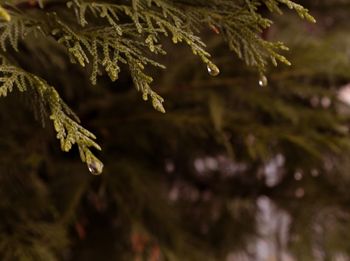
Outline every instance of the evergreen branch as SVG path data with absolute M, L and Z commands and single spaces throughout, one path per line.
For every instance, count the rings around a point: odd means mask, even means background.
M 0 46 L 5 53 L 9 44 L 18 52 L 18 44 L 27 34 L 41 32 L 45 38 L 53 36 L 57 43 L 65 47 L 72 62 L 84 66 L 91 63 L 91 83 L 96 84 L 98 75 L 103 69 L 113 82 L 118 79 L 121 64 L 127 65 L 136 88 L 146 101 L 150 97 L 154 108 L 161 112 L 166 112 L 162 104 L 164 99 L 151 89 L 153 78 L 145 73 L 145 66 L 150 65 L 162 68 L 165 67 L 150 57 L 150 52 L 156 54 L 166 54 L 160 43 L 162 37 L 170 37 L 174 43 L 185 42 L 198 57 L 206 64 L 211 75 L 217 75 L 220 71 L 210 59 L 210 55 L 205 49 L 205 44 L 197 34 L 209 25 L 216 33 L 221 31 L 229 46 L 246 64 L 257 67 L 260 72 L 265 72 L 269 58 L 275 66 L 279 61 L 289 65 L 289 61 L 278 52 L 287 49 L 281 42 L 272 43 L 261 38 L 260 33 L 273 23 L 258 13 L 258 6 L 264 4 L 273 12 L 281 13 L 280 4 L 286 5 L 297 12 L 299 16 L 313 22 L 313 18 L 308 14 L 308 10 L 290 0 L 244 0 L 239 1 L 219 0 L 198 1 L 194 0 L 134 0 L 129 3 L 88 2 L 81 0 L 72 0 L 66 5 L 74 11 L 78 23 L 71 23 L 71 13 L 61 13 L 52 15 L 45 9 L 34 10 L 39 14 L 48 14 L 50 19 L 38 19 L 18 9 L 17 4 L 22 3 L 16 1 L 2 2 L 0 6 Z M 34 90 L 34 96 L 39 101 L 41 111 L 45 108 L 49 109 L 62 150 L 67 151 L 76 143 L 80 152 L 81 159 L 86 162 L 93 173 L 101 173 L 103 164 L 90 152 L 89 147 L 101 148 L 94 142 L 95 136 L 80 126 L 74 114 L 62 100 L 56 90 L 44 80 L 8 63 L 3 59 L 0 68 L 1 78 L 0 96 L 6 96 L 15 87 L 20 91 Z M 66 1 L 59 1 L 61 9 Z M 43 1 L 38 3 L 43 8 Z
M 166 1 L 154 1 L 146 0 L 134 2 L 132 6 L 103 3 L 87 3 L 77 0 L 69 2 L 69 7 L 73 7 L 80 23 L 83 27 L 88 24 L 86 17 L 86 9 L 96 16 L 104 17 L 110 25 L 114 28 L 118 35 L 123 35 L 123 29 L 119 22 L 120 16 L 125 15 L 130 18 L 139 34 L 145 33 L 148 35 L 145 41 L 151 52 L 155 52 L 155 43 L 157 43 L 161 34 L 167 37 L 171 34 L 172 41 L 175 43 L 184 42 L 189 45 L 195 55 L 197 55 L 208 65 L 213 63 L 209 60 L 210 54 L 204 50 L 205 45 L 198 36 L 196 36 L 191 30 L 185 30 L 184 17 L 181 9 L 176 8 L 175 3 L 169 3 Z M 156 4 L 154 8 L 152 4 Z
M 142 33 L 145 28 L 152 32 L 145 42 L 149 44 L 150 49 L 152 52 L 154 42 L 158 41 L 158 33 L 160 32 L 167 36 L 169 31 L 172 33 L 172 37 L 174 44 L 183 40 L 191 47 L 194 54 L 198 54 L 209 67 L 214 65 L 209 60 L 210 55 L 203 50 L 204 44 L 200 39 L 196 37 L 194 32 L 198 32 L 200 28 L 207 24 L 218 32 L 219 27 L 231 50 L 235 51 L 239 58 L 243 59 L 247 65 L 255 66 L 263 73 L 266 69 L 267 61 L 271 60 L 276 67 L 278 61 L 290 65 L 290 62 L 277 51 L 289 49 L 280 42 L 274 43 L 268 42 L 259 36 L 262 30 L 270 26 L 272 21 L 264 18 L 257 12 L 257 8 L 261 3 L 255 0 L 249 1 L 234 2 L 225 0 L 217 1 L 207 1 L 204 3 L 194 5 L 186 1 L 181 1 L 171 2 L 164 0 L 143 0 L 133 1 L 131 6 L 104 3 L 85 3 L 79 0 L 75 0 L 69 3 L 69 7 L 73 6 L 79 21 L 82 26 L 87 25 L 86 12 L 88 10 L 96 16 L 104 17 L 110 25 L 114 27 L 118 34 L 123 34 L 122 27 L 118 24 L 121 13 L 127 15 L 133 22 L 138 33 Z M 288 0 L 268 0 L 263 2 L 271 11 L 281 13 L 279 4 L 283 4 L 296 11 L 300 17 L 305 18 L 309 21 L 315 22 L 314 18 L 308 13 L 308 10 L 300 5 Z
M 295 10 L 300 17 L 307 20 L 308 21 L 314 23 L 316 22 L 315 18 L 309 14 L 309 10 L 304 7 L 301 5 L 294 2 L 290 0 L 263 0 L 264 3 L 268 8 L 271 12 L 276 12 L 280 14 L 282 14 L 282 10 L 279 8 L 279 4 L 282 4 L 288 6 L 289 9 L 294 10 Z
M 187 24 L 196 26 L 205 24 L 212 28 L 217 33 L 221 32 L 231 50 L 235 52 L 239 58 L 243 60 L 247 65 L 257 67 L 260 72 L 264 72 L 269 59 L 277 67 L 277 60 L 290 66 L 290 62 L 285 57 L 277 52 L 288 49 L 282 42 L 273 43 L 262 39 L 260 35 L 265 29 L 271 26 L 272 21 L 263 17 L 257 11 L 260 1 L 246 1 L 240 3 L 229 1 L 220 1 L 215 4 L 204 4 L 200 7 L 196 6 L 192 7 L 183 6 Z M 290 1 L 281 1 L 296 10 L 300 16 L 304 17 L 308 20 L 314 22 L 312 16 L 308 14 L 308 10 Z M 269 5 L 269 9 L 274 12 L 280 12 L 277 1 L 266 1 L 265 5 Z
M 39 22 L 24 16 L 19 13 L 11 12 L 11 19 L 4 22 L 0 22 L 0 46 L 2 50 L 6 52 L 8 43 L 14 50 L 18 51 L 18 45 L 19 41 L 24 39 L 28 35 L 32 34 L 36 35 L 40 34 L 45 35 L 41 27 Z
M 63 247 L 67 245 L 67 235 L 66 231 L 62 225 L 53 223 L 34 220 L 28 220 L 23 218 L 22 222 L 16 228 L 16 233 L 7 234 L 3 233 L 0 237 L 0 251 L 2 260 L 41 260 L 54 261 L 58 260 L 55 251 L 58 247 Z
M 95 135 L 79 125 L 79 120 L 71 110 L 60 97 L 57 91 L 44 80 L 35 75 L 27 72 L 18 67 L 11 64 L 4 58 L 2 56 L 0 70 L 1 77 L 0 78 L 0 96 L 6 97 L 16 87 L 21 93 L 30 89 L 35 92 L 39 102 L 42 107 L 46 107 L 50 112 L 50 119 L 53 121 L 54 127 L 57 133 L 57 137 L 60 141 L 62 151 L 69 151 L 75 143 L 76 145 L 77 143 L 82 161 L 87 163 L 90 170 L 93 174 L 100 174 L 102 171 L 103 165 L 93 154 L 89 148 L 92 147 L 101 150 L 100 146 L 93 140 L 96 139 Z
M 154 79 L 144 73 L 145 65 L 149 64 L 157 67 L 164 68 L 164 66 L 149 58 L 144 53 L 144 48 L 147 44 L 132 39 L 133 32 L 125 29 L 124 38 L 109 28 L 91 30 L 87 30 L 79 32 L 75 32 L 66 25 L 61 20 L 57 19 L 57 23 L 60 27 L 55 29 L 53 33 L 59 43 L 66 47 L 70 55 L 72 63 L 78 62 L 83 67 L 92 60 L 92 67 L 91 80 L 93 84 L 96 84 L 97 75 L 101 66 L 106 71 L 112 81 L 117 80 L 120 71 L 120 67 L 118 63 L 127 64 L 129 68 L 132 78 L 138 91 L 141 91 L 144 99 L 147 100 L 150 95 L 153 107 L 160 112 L 166 112 L 162 104 L 164 100 L 151 89 L 150 84 Z M 162 49 L 155 46 L 154 51 L 158 53 L 163 53 Z
M 206 24 L 213 28 L 220 28 L 231 49 L 249 65 L 258 67 L 259 71 L 264 71 L 269 58 L 277 66 L 277 60 L 288 65 L 288 60 L 277 51 L 287 49 L 281 42 L 273 43 L 263 40 L 259 35 L 262 29 L 271 26 L 271 21 L 262 17 L 257 11 L 257 7 L 263 2 L 272 12 L 283 13 L 278 5 L 283 4 L 296 11 L 300 17 L 304 18 L 311 22 L 316 22 L 306 8 L 289 0 L 249 0 L 234 2 L 225 0 L 215 1 L 207 1 L 201 4 L 190 1 L 146 0 L 132 1 L 131 6 L 127 5 L 95 2 L 86 2 L 79 0 L 74 0 L 67 3 L 68 7 L 73 8 L 81 26 L 85 26 L 89 23 L 87 18 L 88 14 L 104 19 L 112 26 L 118 35 L 123 35 L 123 27 L 119 20 L 123 15 L 129 17 L 139 34 L 147 32 L 148 36 L 145 41 L 150 50 L 154 52 L 154 46 L 159 40 L 159 33 L 167 36 L 170 31 L 174 43 L 185 41 L 191 48 L 194 54 L 198 55 L 209 67 L 214 65 L 209 59 L 210 55 L 203 49 L 206 45 L 193 33 Z M 5 39 L 7 35 L 12 36 L 7 29 L 1 36 Z M 16 48 L 15 37 L 10 37 L 12 45 Z M 5 9 L 6 14 L 2 15 L 6 21 L 10 21 Z M 4 44 L 2 40 L 1 44 L 4 49 Z

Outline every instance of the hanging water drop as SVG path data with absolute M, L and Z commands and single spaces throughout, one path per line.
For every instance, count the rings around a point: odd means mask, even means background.
M 91 174 L 95 175 L 99 175 L 101 174 L 103 170 L 103 166 L 104 166 L 102 162 L 95 158 L 96 159 L 93 159 L 89 162 L 87 164 L 88 170 L 89 170 Z
M 214 64 L 210 62 L 207 65 L 207 69 L 209 74 L 212 76 L 217 76 L 220 72 L 219 68 Z
M 261 75 L 259 79 L 259 82 L 258 82 L 261 87 L 263 87 L 267 86 L 268 82 L 267 77 L 265 75 Z

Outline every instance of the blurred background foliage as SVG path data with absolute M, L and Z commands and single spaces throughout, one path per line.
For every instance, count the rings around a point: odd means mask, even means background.
M 89 128 L 99 137 L 103 150 L 99 155 L 105 163 L 104 174 L 97 177 L 89 175 L 87 169 L 80 163 L 75 150 L 66 155 L 57 148 L 54 131 L 49 127 L 41 128 L 40 119 L 33 121 L 30 102 L 17 93 L 1 101 L 0 156 L 0 260 L 146 260 L 150 261 L 165 260 L 350 260 L 350 209 L 349 176 L 350 72 L 350 30 L 347 19 L 350 9 L 350 0 L 325 1 L 301 1 L 317 19 L 317 24 L 307 24 L 285 10 L 285 15 L 275 17 L 276 23 L 261 36 L 267 40 L 283 40 L 292 50 L 285 53 L 293 65 L 270 68 L 266 75 L 268 82 L 267 86 L 259 86 L 260 76 L 237 59 L 225 46 L 215 30 L 209 28 L 203 34 L 222 74 L 212 78 L 201 63 L 195 60 L 186 48 L 168 46 L 168 56 L 163 60 L 168 69 L 156 71 L 156 89 L 166 100 L 167 114 L 160 114 L 141 101 L 127 73 L 122 73 L 119 80 L 114 83 L 103 77 L 97 89 L 89 83 L 89 75 L 64 59 L 59 50 L 34 38 L 21 46 L 26 52 L 17 58 L 27 67 L 60 88 L 61 94 Z

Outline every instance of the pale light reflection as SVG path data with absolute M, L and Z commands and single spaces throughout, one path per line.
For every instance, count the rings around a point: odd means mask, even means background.
M 293 235 L 291 230 L 294 222 L 293 218 L 286 210 L 282 209 L 275 204 L 273 200 L 266 196 L 259 196 L 256 201 L 257 208 L 256 219 L 256 227 L 257 231 L 255 238 L 247 242 L 244 250 L 233 252 L 226 256 L 226 261 L 299 261 L 300 259 L 291 252 L 290 248 L 293 241 L 300 240 L 299 235 Z M 349 261 L 350 257 L 345 253 L 338 251 L 330 252 L 326 251 L 324 244 L 331 232 L 334 222 L 340 217 L 345 218 L 345 214 L 338 210 L 333 208 L 320 211 L 315 217 L 311 227 L 312 253 L 311 260 L 320 261 L 328 260 L 337 261 Z
M 285 158 L 282 154 L 278 154 L 273 158 L 265 165 L 264 170 L 265 182 L 268 187 L 273 187 L 275 186 L 281 181 L 282 177 L 282 168 L 285 162 Z
M 338 99 L 347 104 L 350 104 L 350 83 L 349 83 L 345 85 L 341 87 L 341 88 L 338 93 Z

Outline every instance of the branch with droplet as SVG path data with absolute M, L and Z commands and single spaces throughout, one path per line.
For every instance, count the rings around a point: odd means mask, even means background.
M 53 87 L 48 85 L 45 81 L 36 76 L 33 76 L 40 96 L 47 102 L 51 114 L 50 119 L 53 121 L 54 127 L 57 133 L 57 137 L 60 141 L 62 150 L 68 152 L 76 142 L 79 149 L 81 160 L 87 163 L 89 169 L 92 174 L 102 174 L 103 165 L 101 161 L 94 156 L 89 147 L 93 147 L 99 150 L 101 150 L 100 146 L 92 140 L 97 138 L 90 132 L 78 124 L 79 120 L 75 115 L 63 101 L 60 97 L 58 93 Z
M 93 140 L 96 139 L 95 135 L 90 132 L 81 126 L 78 118 L 74 113 L 64 102 L 60 97 L 57 91 L 44 80 L 39 77 L 11 64 L 2 56 L 0 56 L 1 63 L 0 68 L 0 96 L 5 96 L 15 88 L 22 92 L 32 90 L 35 94 L 36 101 L 40 102 L 39 106 L 46 108 L 50 114 L 50 118 L 53 122 L 54 127 L 57 133 L 57 137 L 60 141 L 62 150 L 68 152 L 74 144 L 77 144 L 80 152 L 80 156 L 83 162 L 86 162 L 91 173 L 96 174 L 101 174 L 103 167 L 103 163 L 94 156 L 90 149 L 92 147 L 101 150 L 100 146 Z
M 73 7 L 78 15 L 81 26 L 88 24 L 85 18 L 86 10 L 91 11 L 95 16 L 99 12 L 101 17 L 108 18 L 108 21 L 114 28 L 117 24 L 118 20 L 118 13 L 124 13 L 131 18 L 135 26 L 136 32 L 140 36 L 144 33 L 149 34 L 144 41 L 151 52 L 165 54 L 160 45 L 157 45 L 158 49 L 156 49 L 155 43 L 158 42 L 158 35 L 162 34 L 168 38 L 171 33 L 171 38 L 174 44 L 176 44 L 184 41 L 192 50 L 194 54 L 200 56 L 203 61 L 207 64 L 209 74 L 215 76 L 219 74 L 219 68 L 209 60 L 210 55 L 204 50 L 205 45 L 199 37 L 195 35 L 193 31 L 186 27 L 183 20 L 185 17 L 181 11 L 172 5 L 168 5 L 162 2 L 158 3 L 157 8 L 152 7 L 151 1 L 146 5 L 142 5 L 141 9 L 124 5 L 115 4 L 85 3 L 78 0 L 69 2 L 69 7 Z M 119 37 L 124 29 L 122 25 L 118 24 Z M 159 9 L 160 5 L 163 7 Z
M 259 82 L 258 80 L 259 86 L 264 87 L 266 87 L 268 84 L 268 80 L 266 76 L 264 74 L 260 73 Z
M 42 94 L 46 96 L 51 113 L 50 119 L 53 121 L 57 136 L 61 143 L 61 149 L 66 152 L 70 150 L 75 143 L 76 143 L 79 149 L 81 160 L 86 163 L 90 172 L 95 175 L 101 174 L 103 169 L 103 163 L 91 152 L 90 147 L 93 147 L 101 151 L 101 147 L 93 140 L 96 139 L 95 135 L 90 132 L 78 124 L 78 119 L 74 120 L 70 117 L 75 114 L 68 108 L 59 96 L 58 92 L 53 87 L 45 85 L 45 82 L 36 76 L 34 76 L 38 83 L 41 89 L 46 91 Z

